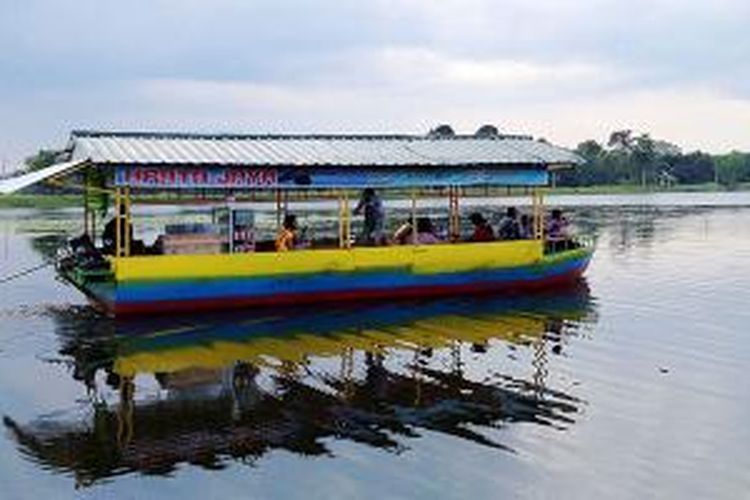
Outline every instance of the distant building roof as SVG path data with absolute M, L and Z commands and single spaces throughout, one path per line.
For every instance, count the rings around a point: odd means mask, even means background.
M 460 135 L 439 138 L 413 135 L 252 135 L 74 131 L 69 145 L 72 160 L 89 160 L 96 164 L 233 165 L 258 166 L 373 166 L 394 167 L 413 166 L 424 167 L 437 166 L 501 165 L 556 166 L 580 163 L 581 159 L 571 151 L 543 142 L 535 141 L 530 136 L 504 135 L 481 137 L 473 135 Z

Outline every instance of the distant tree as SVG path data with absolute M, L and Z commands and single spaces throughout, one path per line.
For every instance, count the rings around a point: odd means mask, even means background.
M 628 130 L 623 130 L 615 131 L 611 133 L 607 144 L 609 148 L 616 149 L 622 149 L 628 151 L 632 149 L 634 142 L 632 135 L 632 130 L 626 129 Z
M 715 163 L 713 157 L 705 153 L 697 151 L 686 155 L 678 154 L 665 156 L 664 160 L 669 166 L 669 170 L 677 179 L 679 183 L 688 184 L 692 184 L 710 182 L 714 180 L 715 170 Z
M 433 138 L 451 138 L 455 136 L 455 132 L 451 126 L 446 124 L 439 125 L 428 133 L 428 137 Z
M 571 169 L 563 170 L 557 173 L 557 183 L 560 185 L 574 186 L 579 185 L 591 185 L 606 182 L 606 176 L 602 169 L 602 165 L 601 161 L 605 151 L 604 147 L 594 140 L 588 140 L 581 143 L 576 147 L 575 152 L 586 161 L 582 165 L 577 165 Z
M 676 145 L 666 141 L 652 138 L 648 133 L 635 134 L 631 129 L 611 132 L 605 145 L 594 140 L 583 141 L 575 148 L 575 152 L 584 159 L 584 163 L 558 173 L 558 184 L 571 186 L 626 183 L 645 185 L 658 179 L 675 180 L 679 183 L 688 184 L 709 182 L 717 178 L 722 184 L 733 186 L 741 182 L 750 182 L 750 154 L 737 152 L 715 157 L 698 151 L 686 154 Z
M 497 127 L 493 125 L 489 124 L 485 124 L 480 127 L 475 133 L 476 137 L 488 138 L 497 137 L 499 136 L 499 131 Z
M 575 152 L 584 158 L 589 161 L 596 161 L 600 159 L 605 152 L 604 147 L 594 140 L 587 140 L 582 142 L 576 147 Z
M 655 172 L 658 158 L 654 146 L 654 142 L 648 134 L 641 134 L 632 141 L 631 150 L 631 163 L 634 171 L 637 171 L 640 178 L 641 185 L 646 186 L 648 179 L 652 178 Z
M 748 166 L 748 159 L 745 154 L 733 150 L 731 153 L 716 157 L 717 179 L 719 183 L 729 187 L 734 187 L 740 182 L 746 179 Z
M 62 151 L 54 150 L 40 149 L 37 154 L 36 154 L 25 159 L 26 170 L 30 172 L 42 169 L 52 165 L 56 163 Z

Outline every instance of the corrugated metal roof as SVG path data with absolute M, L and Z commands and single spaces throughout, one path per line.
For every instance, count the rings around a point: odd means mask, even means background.
M 88 159 L 97 164 L 188 164 L 284 166 L 427 166 L 496 165 L 557 165 L 578 163 L 582 160 L 571 151 L 523 136 L 502 136 L 490 137 L 458 136 L 447 138 L 431 138 L 424 136 L 396 135 L 260 135 L 140 133 L 77 131 L 71 135 L 71 159 Z
M 67 162 L 55 164 L 51 166 L 32 172 L 9 178 L 0 180 L 0 195 L 10 194 L 42 181 L 56 177 L 66 175 L 78 169 L 88 162 L 84 159 L 80 159 Z

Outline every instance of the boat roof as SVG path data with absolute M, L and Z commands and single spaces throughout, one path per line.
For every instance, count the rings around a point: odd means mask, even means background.
M 507 165 L 532 167 L 576 164 L 582 161 L 579 156 L 566 149 L 522 135 L 498 135 L 492 136 L 460 135 L 441 137 L 427 135 L 279 134 L 246 135 L 238 134 L 196 134 L 184 133 L 73 131 L 69 145 L 71 160 L 89 159 L 93 164 L 178 165 L 204 165 L 286 167 L 292 166 L 309 167 L 403 167 L 488 166 Z
M 68 175 L 85 166 L 92 166 L 114 170 L 116 184 L 144 188 L 184 189 L 195 188 L 262 188 L 307 187 L 340 188 L 469 185 L 546 185 L 548 171 L 582 163 L 582 158 L 571 151 L 525 135 L 485 135 L 325 134 L 207 134 L 168 132 L 122 132 L 77 130 L 72 132 L 65 153 L 67 161 L 30 173 L 0 181 L 0 194 L 8 194 L 45 180 Z M 222 169 L 245 169 L 231 174 L 229 182 Z M 310 178 L 310 172 L 325 175 Z

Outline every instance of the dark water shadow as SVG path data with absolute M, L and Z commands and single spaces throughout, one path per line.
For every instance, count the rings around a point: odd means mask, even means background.
M 49 471 L 75 476 L 77 485 L 87 485 L 125 473 L 170 474 L 183 463 L 214 469 L 236 462 L 256 464 L 258 459 L 273 450 L 281 449 L 307 456 L 334 456 L 327 443 L 333 438 L 400 454 L 408 449 L 408 442 L 429 430 L 507 452 L 515 452 L 491 430 L 521 422 L 563 430 L 574 424 L 585 400 L 548 385 L 550 357 L 564 354 L 567 344 L 596 319 L 595 304 L 584 282 L 575 289 L 528 297 L 487 297 L 401 302 L 376 305 L 255 311 L 119 322 L 100 316 L 86 307 L 51 310 L 60 344 L 58 359 L 70 365 L 70 374 L 94 396 L 104 383 L 117 396 L 112 402 L 92 397 L 88 418 L 57 412 L 22 424 L 5 415 L 4 422 L 22 454 Z M 156 389 L 152 393 L 139 394 L 140 380 L 149 380 Z M 509 357 L 523 369 L 506 369 Z

